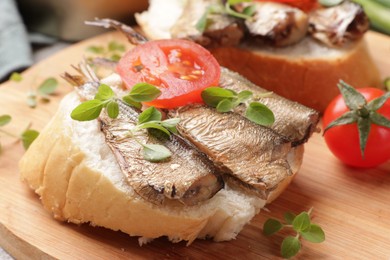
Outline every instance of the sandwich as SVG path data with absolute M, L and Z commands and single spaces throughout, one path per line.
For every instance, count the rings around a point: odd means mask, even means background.
M 81 62 L 74 73 L 64 73 L 62 77 L 76 88 L 62 100 L 57 112 L 25 154 L 19 163 L 21 178 L 40 196 L 43 206 L 58 220 L 79 224 L 86 223 L 124 232 L 132 236 L 138 236 L 141 245 L 164 235 L 173 242 L 185 241 L 189 244 L 197 238 L 225 241 L 234 239 L 242 229 L 264 206 L 277 198 L 289 184 L 301 166 L 304 149 L 303 145 L 317 129 L 319 113 L 296 102 L 288 100 L 255 85 L 237 73 L 220 66 L 209 52 L 198 44 L 185 40 L 166 40 L 150 41 L 127 26 L 108 19 L 98 20 L 92 24 L 114 27 L 121 30 L 135 47 L 125 54 L 118 63 L 100 59 Z M 232 95 L 236 93 L 244 100 L 224 113 L 197 100 L 210 85 L 215 84 Z M 245 113 L 249 96 L 257 106 L 268 106 L 275 119 L 273 124 L 258 124 Z M 216 81 L 198 87 L 202 92 L 189 90 L 183 93 L 187 86 L 206 82 L 210 71 L 216 72 Z M 140 104 L 135 98 L 146 94 L 139 90 L 144 87 L 149 94 L 158 89 L 159 95 Z M 108 77 L 100 77 L 95 72 L 96 66 L 103 66 L 112 72 Z M 189 55 L 195 50 L 199 50 L 198 55 Z M 188 101 L 190 92 L 195 101 Z M 150 87 L 150 80 L 158 87 Z M 81 110 L 88 103 L 88 109 Z M 180 103 L 185 98 L 187 103 Z
M 367 49 L 364 36 L 369 27 L 369 21 L 361 6 L 348 0 L 342 1 L 339 5 L 328 7 L 322 6 L 316 1 L 289 1 L 265 0 L 259 1 L 183 0 L 157 1 L 151 0 L 148 10 L 136 15 L 136 19 L 143 32 L 151 39 L 182 38 L 192 40 L 208 48 L 221 65 L 239 73 L 253 82 L 282 96 L 322 112 L 330 101 L 338 94 L 337 83 L 341 79 L 357 87 L 381 87 L 380 75 Z

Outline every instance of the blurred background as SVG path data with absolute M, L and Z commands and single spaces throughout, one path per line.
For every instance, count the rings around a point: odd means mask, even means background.
M 88 26 L 84 25 L 84 20 L 92 20 L 96 17 L 102 18 L 109 17 L 130 24 L 135 24 L 133 13 L 147 9 L 148 4 L 148 0 L 0 0 L 0 82 L 6 81 L 12 72 L 20 72 L 27 68 L 38 61 L 59 50 L 64 48 L 73 43 L 107 31 L 103 28 Z

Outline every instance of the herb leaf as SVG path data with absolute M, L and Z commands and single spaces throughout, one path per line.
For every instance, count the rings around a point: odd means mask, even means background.
M 129 95 L 125 95 L 127 96 L 123 96 L 122 100 L 129 105 L 139 109 L 143 108 L 142 107 L 142 103 L 134 101 Z
M 13 72 L 10 77 L 9 79 L 12 81 L 19 82 L 23 80 L 23 78 L 21 74 L 17 72 Z
M 103 54 L 104 52 L 104 47 L 100 46 L 95 46 L 95 45 L 93 46 L 89 46 L 87 49 L 87 51 L 97 54 Z
M 202 91 L 201 95 L 204 102 L 208 105 L 212 107 L 217 107 L 217 106 L 222 100 L 226 99 L 231 100 L 235 97 L 235 93 L 233 91 L 226 89 L 218 87 L 209 87 Z
M 161 92 L 157 87 L 147 83 L 138 83 L 133 86 L 133 87 L 128 95 L 132 99 L 137 102 L 149 102 L 157 98 L 157 97 L 161 95 Z
M 284 218 L 287 224 L 291 225 L 293 222 L 293 221 L 296 217 L 297 216 L 293 213 L 291 212 L 287 212 L 284 214 Z
M 156 108 L 152 106 L 145 110 L 139 115 L 138 120 L 138 124 L 140 124 L 151 121 L 161 121 L 162 117 L 161 112 L 159 112 Z
M 263 230 L 264 235 L 271 235 L 277 232 L 283 228 L 292 228 L 296 232 L 296 236 L 289 236 L 284 239 L 281 246 L 281 255 L 285 258 L 289 258 L 296 255 L 301 248 L 300 236 L 307 240 L 314 243 L 319 243 L 325 241 L 325 234 L 323 230 L 317 225 L 311 223 L 310 216 L 312 209 L 307 212 L 303 212 L 298 215 L 290 212 L 285 213 L 284 216 L 286 223 L 282 223 L 275 219 L 269 219 L 264 223 Z
M 124 45 L 119 43 L 115 41 L 110 41 L 108 45 L 108 50 L 111 51 L 118 51 L 123 52 L 125 51 L 125 47 Z
M 288 236 L 283 240 L 281 248 L 281 255 L 285 258 L 290 258 L 296 255 L 299 251 L 301 247 L 301 244 L 298 238 L 296 237 Z
M 171 134 L 165 127 L 161 126 L 159 121 L 155 122 L 156 121 L 149 121 L 151 122 L 146 122 L 138 125 L 136 126 L 136 130 L 143 129 L 155 129 L 159 130 L 163 132 L 169 136 Z
M 94 100 L 89 100 L 84 102 L 79 105 L 72 111 L 71 116 L 72 119 L 80 121 L 87 121 L 95 119 L 99 116 L 102 110 L 103 106 L 103 101 L 98 100 L 96 99 L 92 99 Z
M 109 101 L 107 104 L 106 108 L 108 116 L 113 119 L 117 118 L 119 114 L 119 106 L 117 102 L 115 101 Z
M 301 233 L 302 237 L 308 241 L 312 242 L 313 243 L 320 243 L 324 241 L 325 239 L 325 234 L 321 227 L 315 224 L 311 224 L 309 229 L 304 232 Z
M 39 133 L 38 131 L 30 129 L 28 129 L 22 133 L 21 138 L 24 148 L 27 150 L 34 140 L 38 137 Z
M 264 223 L 263 227 L 263 231 L 264 235 L 269 236 L 275 233 L 276 233 L 283 228 L 283 224 L 279 221 L 275 219 L 269 219 Z
M 234 102 L 230 101 L 232 100 L 226 99 L 222 99 L 224 100 L 221 100 L 218 104 L 216 108 L 217 111 L 222 113 L 231 111 L 235 106 Z
M 41 85 L 39 85 L 38 89 L 38 93 L 41 95 L 48 95 L 53 94 L 58 86 L 58 82 L 56 78 L 50 77 L 51 78 L 47 78 Z
M 245 116 L 250 120 L 260 125 L 268 126 L 273 124 L 275 120 L 275 118 L 273 112 L 266 106 L 265 105 L 258 102 L 251 102 L 247 108 Z
M 319 0 L 319 2 L 322 6 L 329 7 L 333 6 L 338 5 L 344 1 L 345 0 Z
M 296 230 L 298 232 L 304 232 L 308 229 L 310 228 L 310 218 L 308 213 L 307 212 L 303 212 L 294 218 L 294 219 L 292 223 L 294 230 Z
M 0 126 L 4 126 L 11 122 L 12 118 L 10 115 L 1 115 L 0 118 Z
M 101 84 L 98 89 L 98 91 L 96 95 L 95 94 L 95 99 L 97 99 L 103 101 L 113 98 L 115 95 L 114 91 L 107 85 L 105 84 Z
M 169 149 L 168 150 L 165 146 L 154 144 L 144 144 L 143 147 L 143 155 L 145 159 L 152 162 L 156 162 L 164 160 L 170 157 L 172 154 Z

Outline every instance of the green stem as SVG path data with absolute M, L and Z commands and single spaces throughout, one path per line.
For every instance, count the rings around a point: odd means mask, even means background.
M 376 29 L 385 33 L 390 34 L 390 9 L 385 7 L 381 4 L 375 1 L 371 0 L 352 0 L 355 2 L 363 6 L 365 12 L 369 18 L 370 20 L 371 25 Z
M 225 7 L 226 9 L 226 13 L 233 16 L 244 19 L 248 19 L 252 17 L 247 15 L 234 11 L 231 7 L 229 3 L 226 3 Z

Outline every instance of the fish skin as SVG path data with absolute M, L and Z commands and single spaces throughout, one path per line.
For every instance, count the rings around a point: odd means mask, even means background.
M 236 180 L 245 184 L 255 190 L 261 198 L 265 199 L 268 191 L 273 190 L 280 182 L 293 173 L 288 160 L 288 154 L 294 149 L 291 145 L 291 142 L 271 129 L 256 124 L 250 121 L 239 114 L 231 112 L 227 113 L 219 113 L 213 108 L 200 105 L 193 105 L 180 108 L 169 113 L 169 116 L 181 118 L 177 127 L 180 134 L 194 144 L 199 149 L 207 155 L 219 167 L 225 172 L 224 179 L 230 179 L 232 176 Z
M 272 129 L 276 132 L 290 140 L 293 147 L 305 143 L 309 138 L 317 129 L 317 125 L 319 121 L 319 113 L 315 110 L 302 105 L 300 103 L 289 100 L 256 85 L 237 73 L 225 68 L 221 68 L 221 76 L 219 86 L 239 92 L 247 89 L 253 93 L 255 98 L 254 100 L 264 104 L 274 113 L 275 121 L 270 127 Z M 244 115 L 245 111 L 245 107 L 241 106 L 234 112 Z M 257 98 L 255 97 L 260 95 L 264 97 Z M 264 96 L 265 93 L 271 93 L 268 95 Z
M 216 13 L 209 13 L 207 17 L 207 25 L 204 32 L 199 31 L 196 27 L 196 25 L 210 6 L 217 6 L 222 9 L 224 8 L 221 0 L 188 0 L 185 5 L 182 14 L 170 30 L 172 38 L 190 39 L 206 47 L 229 46 L 235 46 L 239 44 L 244 35 L 244 29 L 241 23 L 236 19 L 227 15 Z
M 113 152 L 124 175 L 129 185 L 133 187 L 134 191 L 143 198 L 155 204 L 174 205 L 178 202 L 190 206 L 195 205 L 214 196 L 219 190 L 223 188 L 224 183 L 220 172 L 206 156 L 181 137 L 173 134 L 169 137 L 165 134 L 156 130 L 152 131 L 142 130 L 137 132 L 136 137 L 138 141 L 142 143 L 163 145 L 172 152 L 172 156 L 166 160 L 156 163 L 145 160 L 142 155 L 142 146 L 133 138 L 126 138 L 129 130 L 136 126 L 141 111 L 125 104 L 119 100 L 119 116 L 115 119 L 110 119 L 106 113 L 102 113 L 99 118 L 101 125 L 101 129 L 106 138 L 106 142 Z M 86 82 L 81 86 L 77 87 L 78 94 L 85 99 L 89 99 L 93 98 L 97 91 L 99 84 L 96 82 Z M 73 83 L 81 81 L 78 78 Z M 67 79 L 72 76 L 68 74 Z

